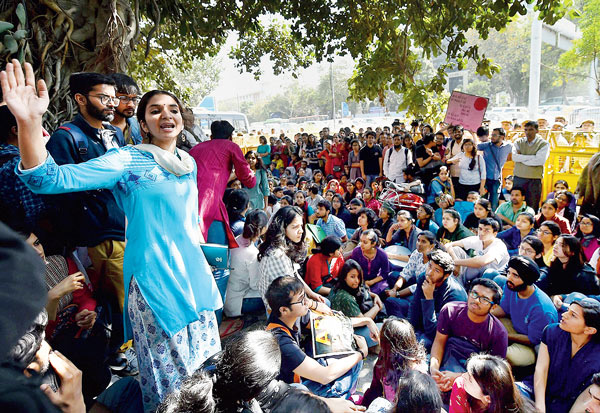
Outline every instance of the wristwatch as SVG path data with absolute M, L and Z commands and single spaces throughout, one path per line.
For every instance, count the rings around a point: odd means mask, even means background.
M 368 351 L 367 354 L 363 354 L 362 349 L 359 348 L 358 351 L 361 355 L 363 360 L 367 358 L 368 355 Z

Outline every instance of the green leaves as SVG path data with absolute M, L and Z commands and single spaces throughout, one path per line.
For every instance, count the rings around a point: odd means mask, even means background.
M 18 18 L 21 27 L 25 27 L 26 23 L 26 12 L 23 3 L 19 3 L 16 8 L 15 12 Z
M 0 34 L 5 32 L 14 28 L 14 25 L 11 23 L 3 21 L 0 21 Z
M 15 9 L 15 14 L 17 18 L 18 24 L 17 26 L 19 29 L 13 32 L 16 26 L 12 22 L 0 21 L 0 35 L 2 35 L 2 42 L 0 45 L 0 55 L 4 61 L 14 57 L 13 54 L 21 61 L 23 61 L 26 39 L 28 35 L 28 31 L 25 29 L 27 21 L 26 20 L 26 12 L 22 3 L 19 3 Z
M 13 54 L 17 52 L 19 47 L 18 44 L 13 35 L 9 34 L 6 34 L 3 39 L 3 43 L 6 50 L 8 50 L 10 54 Z

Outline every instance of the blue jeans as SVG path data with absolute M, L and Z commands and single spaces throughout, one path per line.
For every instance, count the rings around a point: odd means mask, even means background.
M 506 284 L 507 278 L 506 276 L 500 275 L 498 271 L 494 269 L 488 269 L 486 270 L 485 270 L 481 278 L 491 279 L 499 285 L 502 290 Z
M 371 183 L 375 181 L 379 176 L 378 174 L 374 174 L 372 175 L 366 175 L 366 181 L 365 185 L 370 188 Z
M 348 399 L 354 391 L 358 382 L 359 374 L 362 368 L 363 362 L 361 361 L 337 379 L 327 384 L 322 384 L 309 380 L 303 380 L 302 384 L 308 388 L 315 395 L 328 398 L 335 398 L 340 397 Z M 315 360 L 324 366 L 328 366 L 327 358 L 320 358 Z
M 360 326 L 362 327 L 358 327 L 354 328 L 354 333 L 361 336 L 365 338 L 368 347 L 370 348 L 375 346 L 379 344 L 372 339 L 370 335 L 370 331 L 368 327 L 366 326 Z M 382 323 L 377 323 L 377 326 L 380 330 L 382 326 Z
M 142 395 L 140 386 L 137 380 L 133 377 L 126 377 L 118 380 L 99 395 L 96 400 L 99 404 L 107 408 L 111 411 L 116 411 L 126 413 L 144 413 L 144 407 L 142 401 Z
M 384 303 L 386 310 L 388 316 L 394 316 L 407 319 L 410 305 L 413 300 L 413 295 L 406 297 L 402 298 L 390 297 L 386 299 Z
M 500 180 L 486 179 L 485 187 L 488 192 L 488 196 L 492 206 L 492 211 L 494 211 L 498 208 L 499 198 Z
M 206 243 L 211 243 L 224 245 L 228 244 L 224 222 L 215 220 L 211 224 L 208 230 Z M 225 302 L 226 291 L 230 270 L 228 269 L 218 269 L 213 271 L 213 274 L 223 302 Z M 223 316 L 223 309 L 215 310 L 215 314 L 219 325 L 221 323 Z
M 229 269 L 217 269 L 213 271 L 213 276 L 221 296 L 223 303 L 226 299 L 226 292 L 230 271 Z M 215 315 L 216 315 L 219 326 L 223 317 L 223 308 L 215 311 Z

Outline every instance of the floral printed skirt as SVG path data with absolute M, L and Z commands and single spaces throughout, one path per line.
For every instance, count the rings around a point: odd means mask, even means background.
M 138 359 L 139 371 L 139 378 L 143 396 L 144 410 L 148 412 L 153 412 L 165 397 L 175 390 L 179 389 L 183 380 L 188 376 L 194 373 L 206 359 L 221 350 L 217 321 L 213 311 L 203 311 L 199 313 L 199 320 L 191 323 L 169 338 L 157 322 L 149 306 L 141 293 L 136 281 L 133 277 L 130 284 L 128 299 L 128 312 L 134 339 L 134 345 Z

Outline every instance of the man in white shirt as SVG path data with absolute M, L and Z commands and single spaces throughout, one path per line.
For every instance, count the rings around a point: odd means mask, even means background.
M 404 171 L 411 162 L 412 158 L 411 150 L 402 146 L 402 136 L 396 133 L 393 137 L 393 146 L 386 151 L 384 156 L 383 167 L 384 175 L 389 179 L 397 183 L 405 183 L 404 175 Z
M 510 257 L 506 246 L 503 241 L 497 238 L 497 234 L 500 228 L 500 224 L 494 218 L 484 218 L 479 221 L 478 232 L 478 236 L 469 237 L 449 243 L 445 247 L 454 260 L 455 266 L 460 271 L 459 280 L 467 290 L 472 280 L 481 276 L 486 269 L 494 269 L 499 270 L 505 267 Z M 466 252 L 473 249 L 475 255 L 472 257 Z

